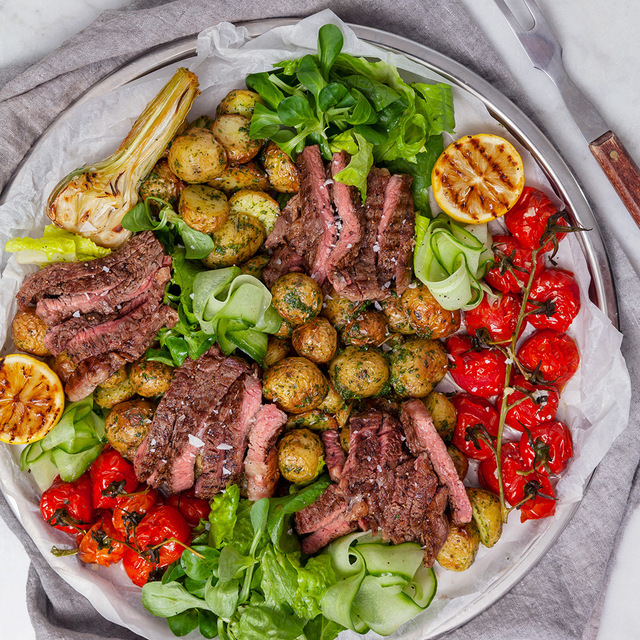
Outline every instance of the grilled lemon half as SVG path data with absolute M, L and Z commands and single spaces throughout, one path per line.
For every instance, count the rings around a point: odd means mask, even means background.
M 457 221 L 468 224 L 479 224 L 486 223 L 503 215 L 516 204 L 524 187 L 524 171 L 522 159 L 511 143 L 497 135 L 489 134 L 478 134 L 465 136 L 447 147 L 436 161 L 432 171 L 432 187 L 436 202 L 444 212 Z
M 25 444 L 42 439 L 59 420 L 64 408 L 64 391 L 59 377 L 44 363 L 30 356 L 22 354 L 11 354 L 0 358 L 0 441 L 15 444 Z

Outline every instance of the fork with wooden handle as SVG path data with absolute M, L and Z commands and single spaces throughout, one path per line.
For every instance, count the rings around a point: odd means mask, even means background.
M 529 29 L 523 27 L 507 5 L 505 0 L 494 0 L 506 18 L 534 66 L 547 74 L 559 89 L 568 110 L 589 144 L 590 150 L 636 223 L 640 228 L 640 170 L 616 134 L 610 129 L 597 109 L 586 96 L 572 81 L 567 74 L 562 61 L 562 48 L 543 15 L 535 0 L 522 0 L 529 10 L 534 21 L 533 27 Z

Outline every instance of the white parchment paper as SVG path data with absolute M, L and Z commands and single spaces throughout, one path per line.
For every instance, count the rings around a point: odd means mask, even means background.
M 396 639 L 428 638 L 465 621 L 471 611 L 476 612 L 489 605 L 527 571 L 557 534 L 583 494 L 588 478 L 627 423 L 630 399 L 630 382 L 620 350 L 621 336 L 606 317 L 587 297 L 590 279 L 587 265 L 575 237 L 566 238 L 557 257 L 558 266 L 573 271 L 580 285 L 582 309 L 568 332 L 579 344 L 582 366 L 563 392 L 558 416 L 569 424 L 573 435 L 575 455 L 557 486 L 559 499 L 556 518 L 519 524 L 518 513 L 513 514 L 499 543 L 492 549 L 481 548 L 473 568 L 461 574 L 436 569 L 439 581 L 438 595 L 430 608 L 396 633 Z M 10 198 L 0 209 L 0 344 L 5 344 L 3 354 L 14 350 L 6 331 L 16 310 L 14 298 L 24 277 L 32 268 L 19 266 L 2 248 L 6 239 L 20 235 L 40 236 L 47 221 L 44 211 L 47 197 L 59 179 L 75 168 L 102 159 L 115 150 L 143 108 L 181 64 L 167 67 L 138 81 L 87 102 L 66 113 L 22 169 L 12 187 Z M 218 103 L 231 89 L 244 87 L 244 79 L 249 73 L 267 70 L 277 61 L 315 52 L 318 27 L 330 22 L 340 25 L 345 36 L 345 50 L 351 54 L 378 57 L 402 69 L 407 79 L 441 80 L 419 64 L 361 41 L 331 11 L 323 11 L 292 26 L 277 28 L 251 41 L 245 30 L 224 22 L 199 34 L 198 56 L 187 65 L 198 74 L 202 93 L 193 106 L 192 115 L 213 114 Z M 101 614 L 149 639 L 174 638 L 163 619 L 154 618 L 140 606 L 140 589 L 132 585 L 120 565 L 108 568 L 86 565 L 73 558 L 57 558 L 49 552 L 52 545 L 69 546 L 70 537 L 47 526 L 38 512 L 39 493 L 28 475 L 21 472 L 17 464 L 18 447 L 0 446 L 0 486 L 14 511 L 51 565 L 69 584 L 86 596 Z M 484 132 L 507 136 L 503 127 L 488 115 L 482 103 L 455 87 L 456 136 Z M 530 155 L 512 140 L 524 158 L 527 185 L 551 189 Z M 451 378 L 442 382 L 442 388 L 453 388 Z M 356 634 L 345 632 L 341 637 L 358 638 Z

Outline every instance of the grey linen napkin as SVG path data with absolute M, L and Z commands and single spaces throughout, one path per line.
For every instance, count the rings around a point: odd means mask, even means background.
M 0 75 L 0 115 L 4 133 L 0 165 L 0 190 L 5 186 L 16 166 L 57 114 L 101 78 L 152 47 L 197 32 L 219 21 L 238 21 L 283 16 L 303 16 L 331 7 L 343 20 L 381 28 L 424 43 L 452 57 L 484 77 L 536 119 L 523 92 L 458 0 L 392 1 L 343 0 L 339 2 L 297 0 L 225 2 L 221 0 L 180 0 L 166 4 L 161 0 L 138 0 L 124 10 L 103 13 L 93 24 L 29 70 L 5 69 Z M 483 614 L 449 635 L 452 640 L 479 639 L 494 640 L 583 638 L 589 640 L 596 638 L 604 594 L 618 543 L 629 516 L 640 501 L 640 480 L 635 476 L 640 458 L 638 395 L 632 397 L 631 422 L 598 467 L 582 503 L 569 526 L 539 564 L 512 591 Z M 130 640 L 140 637 L 101 618 L 84 597 L 73 590 L 50 569 L 0 495 L 0 514 L 24 545 L 32 560 L 27 586 L 27 602 L 38 639 L 60 640 L 116 638 Z M 640 382 L 640 372 L 633 356 L 640 353 L 640 326 L 635 316 L 640 282 L 614 238 L 604 229 L 620 297 L 620 317 L 625 336 L 623 347 L 633 382 Z

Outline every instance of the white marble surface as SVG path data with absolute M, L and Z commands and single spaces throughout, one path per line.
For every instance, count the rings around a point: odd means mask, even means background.
M 635 158 L 640 164 L 640 119 L 637 114 L 640 101 L 640 47 L 636 38 L 640 20 L 640 3 L 636 0 L 537 0 L 564 46 L 566 66 L 575 81 L 585 90 Z M 640 232 L 627 216 L 615 193 L 591 156 L 582 136 L 567 114 L 555 88 L 545 75 L 533 69 L 502 16 L 491 0 L 463 0 L 491 41 L 527 90 L 533 103 L 556 145 L 573 166 L 600 211 L 616 220 L 616 233 L 636 268 L 640 273 Z M 83 28 L 102 11 L 126 6 L 127 0 L 0 0 L 0 68 L 13 64 L 36 62 Z M 640 610 L 637 597 L 640 585 L 640 557 L 635 551 L 640 532 L 640 513 L 636 513 L 623 542 L 625 563 L 616 567 L 608 595 L 598 640 L 626 640 L 640 637 Z M 22 547 L 4 523 L 0 520 L 0 564 L 3 578 L 0 582 L 0 637 L 29 640 L 35 637 L 25 606 L 25 589 L 28 559 Z

